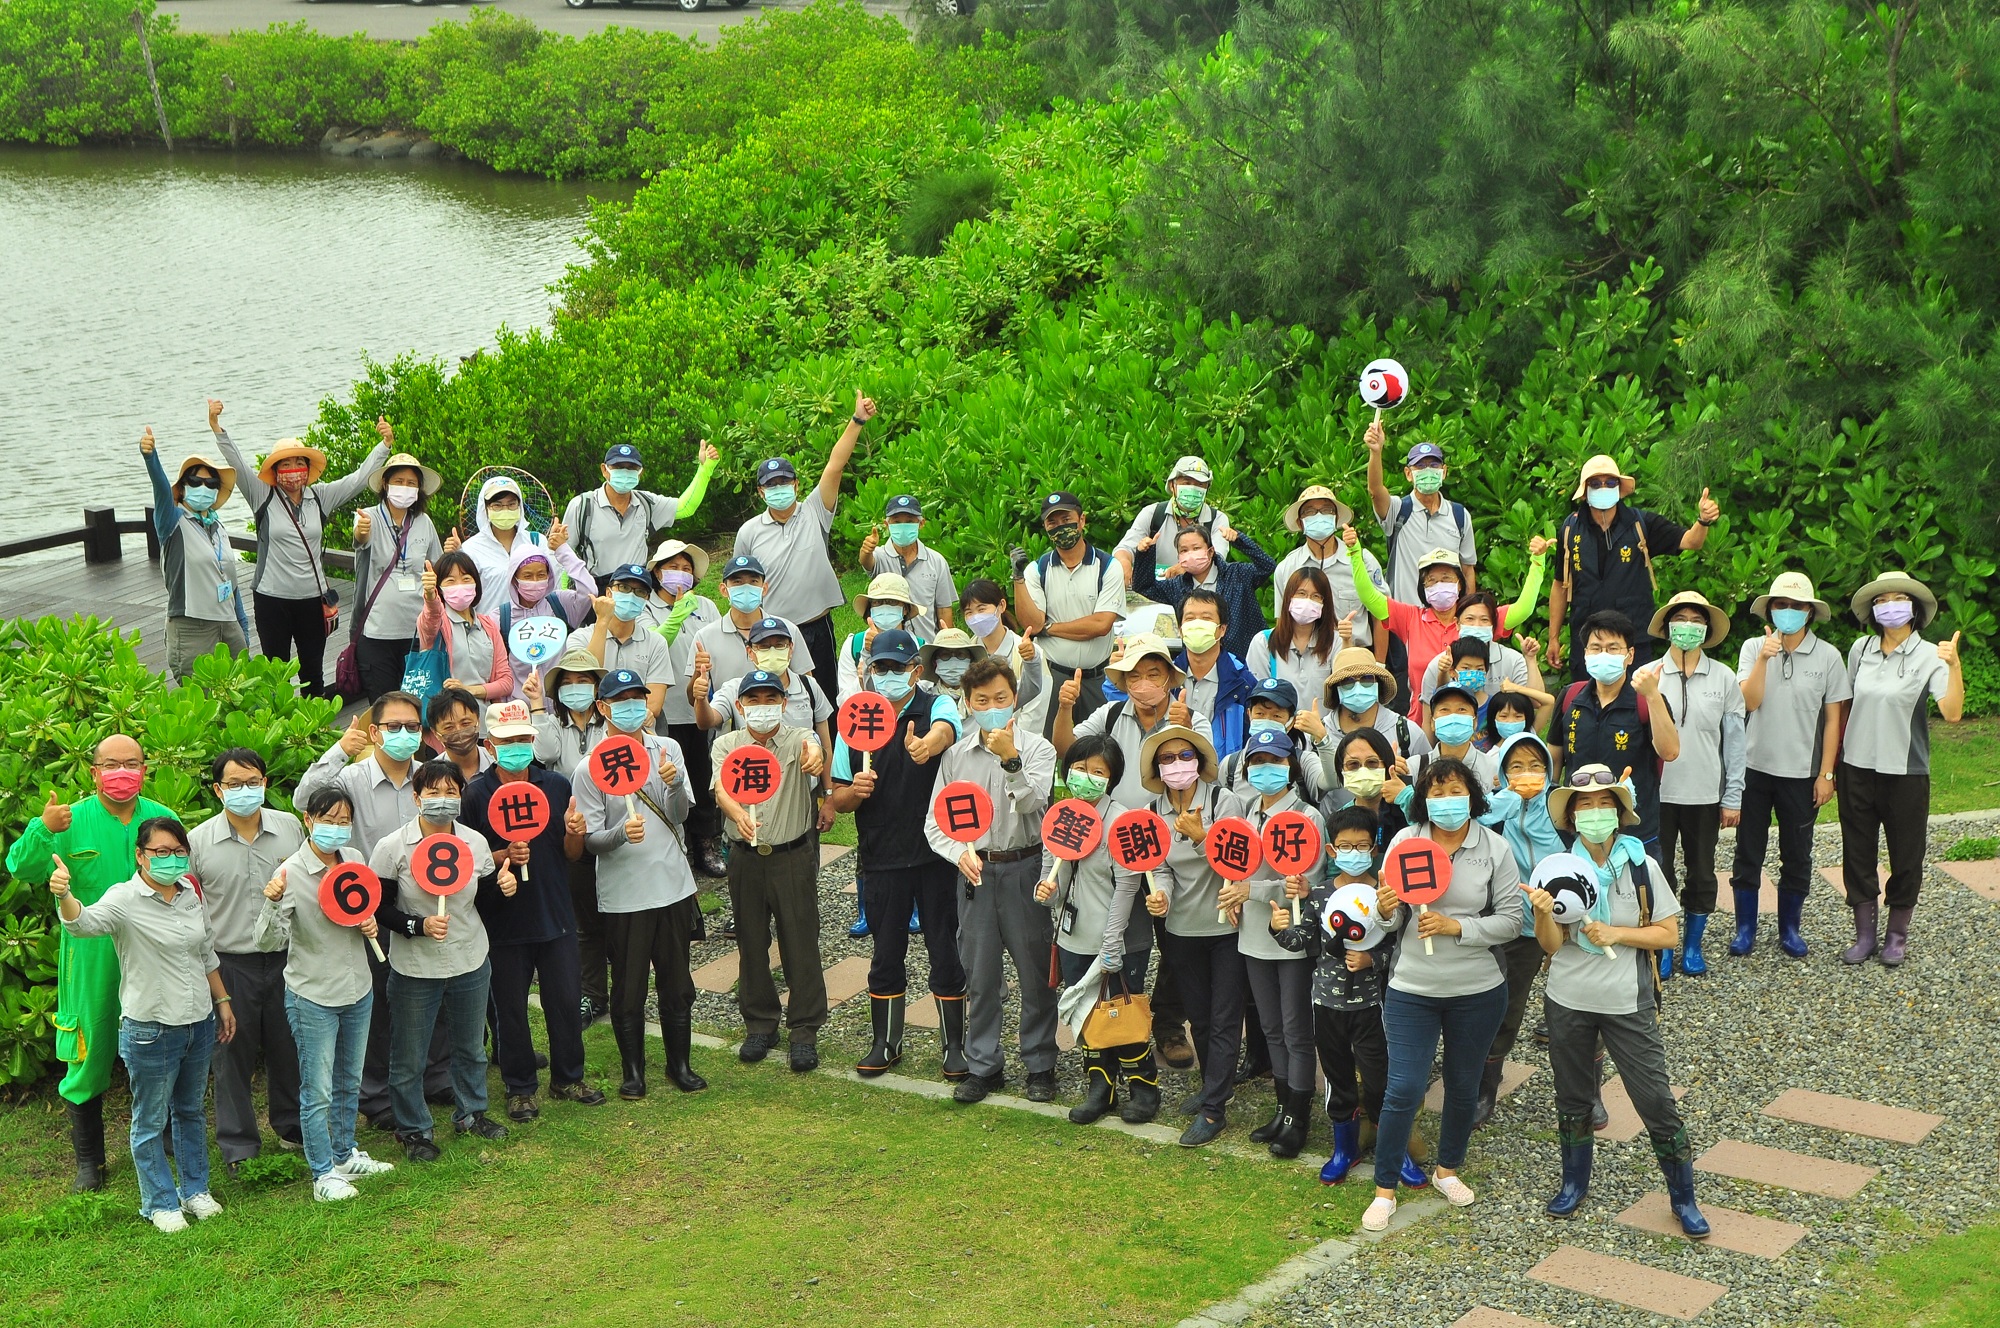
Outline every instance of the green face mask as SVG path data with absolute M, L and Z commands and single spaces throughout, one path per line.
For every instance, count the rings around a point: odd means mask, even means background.
M 1443 469 L 1438 467 L 1428 467 L 1415 470 L 1412 479 L 1413 487 L 1419 492 L 1427 495 L 1437 493 L 1441 488 L 1445 478 Z
M 1583 809 L 1576 812 L 1574 817 L 1577 834 L 1589 843 L 1600 844 L 1610 839 L 1616 832 L 1619 826 L 1620 814 L 1616 807 Z
M 1094 802 L 1103 796 L 1107 788 L 1107 782 L 1082 770 L 1072 770 L 1066 777 L 1065 782 L 1071 795 L 1089 802 Z
M 1708 624 L 1693 622 L 1673 622 L 1668 625 L 1668 639 L 1675 648 L 1685 651 L 1695 650 L 1704 644 L 1709 631 Z
M 1198 513 L 1205 501 L 1206 490 L 1192 485 L 1181 485 L 1175 491 L 1175 503 L 1181 512 L 1190 516 Z

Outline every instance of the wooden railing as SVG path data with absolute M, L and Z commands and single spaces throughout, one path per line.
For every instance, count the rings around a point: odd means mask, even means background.
M 119 520 L 112 507 L 93 507 L 82 510 L 82 527 L 0 544 L 0 559 L 25 555 L 78 543 L 83 544 L 85 561 L 93 565 L 123 560 L 122 537 L 131 533 L 145 537 L 148 560 L 157 561 L 161 555 L 152 507 L 148 506 L 141 520 Z M 327 549 L 323 552 L 323 564 L 327 570 L 353 574 L 354 556 L 350 551 Z M 238 550 L 255 552 L 255 536 L 232 534 L 231 545 Z

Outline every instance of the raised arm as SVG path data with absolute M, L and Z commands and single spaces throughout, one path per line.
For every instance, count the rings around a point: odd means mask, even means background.
M 219 420 L 225 406 L 219 399 L 209 399 L 207 403 L 209 425 L 225 460 L 236 471 L 236 484 L 253 510 L 260 507 L 268 500 L 272 490 L 258 475 L 255 467 L 250 466 Z
M 1386 440 L 1386 433 L 1378 419 L 1370 424 L 1364 435 L 1367 454 L 1366 482 L 1372 506 L 1378 521 L 1387 519 L 1391 510 L 1392 498 L 1386 486 L 1383 462 L 1383 451 Z
M 699 443 L 697 471 L 677 500 L 675 519 L 676 523 L 694 514 L 698 509 L 704 497 L 711 477 L 719 461 L 719 452 L 705 439 Z
M 829 513 L 836 508 L 844 469 L 855 449 L 864 427 L 877 413 L 876 403 L 857 389 L 854 414 L 831 450 L 817 486 L 817 490 L 821 504 Z
M 1519 598 L 1505 610 L 1504 623 L 1509 630 L 1515 630 L 1533 617 L 1546 573 L 1546 553 L 1550 542 L 1537 534 L 1530 541 L 1530 565 Z
M 391 452 L 393 441 L 393 430 L 385 418 L 379 416 L 375 426 L 379 441 L 356 469 L 340 479 L 323 481 L 317 486 L 324 504 L 329 511 L 338 509 L 358 495 L 385 463 Z
M 167 539 L 183 517 L 172 492 L 171 484 L 157 455 L 156 444 L 149 425 L 142 433 L 140 447 L 151 485 L 154 499 L 153 520 L 156 533 L 161 540 Z

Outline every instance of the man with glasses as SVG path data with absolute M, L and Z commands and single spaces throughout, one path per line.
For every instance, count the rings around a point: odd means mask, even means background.
M 1026 635 L 1039 637 L 1055 685 L 1067 693 L 1047 708 L 1042 736 L 1051 735 L 1057 714 L 1066 705 L 1073 721 L 1080 723 L 1104 703 L 1104 667 L 1113 652 L 1113 631 L 1125 608 L 1125 571 L 1112 556 L 1091 546 L 1084 537 L 1085 517 L 1081 500 L 1065 490 L 1048 493 L 1040 505 L 1041 523 L 1053 548 L 1030 564 L 1024 550 L 1015 550 L 1014 588 L 1015 612 Z
M 11 876 L 38 888 L 49 883 L 58 857 L 70 872 L 70 893 L 83 905 L 95 904 L 110 888 L 133 877 L 137 826 L 155 817 L 176 817 L 171 809 L 139 794 L 148 770 L 139 742 L 117 733 L 100 742 L 91 762 L 96 794 L 65 806 L 52 788 L 39 817 L 32 819 L 7 852 L 6 865 Z M 112 936 L 81 938 L 64 931 L 59 935 L 57 960 L 56 1055 L 67 1066 L 58 1088 L 68 1113 L 76 1165 L 75 1192 L 103 1189 L 105 1164 L 102 1095 L 109 1086 L 112 1066 L 118 1055 L 120 969 Z
M 1551 671 L 1562 664 L 1564 622 L 1581 625 L 1601 611 L 1616 610 L 1633 623 L 1649 623 L 1655 611 L 1656 593 L 1653 558 L 1702 548 L 1721 511 L 1704 488 L 1698 504 L 1698 523 L 1688 528 L 1658 514 L 1625 505 L 1637 483 L 1607 454 L 1588 459 L 1572 499 L 1577 506 L 1564 522 L 1560 536 L 1561 552 L 1550 597 L 1550 637 L 1547 661 Z M 1579 630 L 1569 641 L 1573 681 L 1585 681 L 1585 637 Z M 1642 665 L 1652 659 L 1652 645 L 1643 639 L 1632 642 L 1634 662 Z

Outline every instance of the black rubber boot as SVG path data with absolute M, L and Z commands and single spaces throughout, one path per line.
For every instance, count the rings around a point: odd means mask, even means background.
M 641 1099 L 647 1095 L 643 1043 L 644 1029 L 641 1021 L 614 1013 L 611 1020 L 614 1036 L 620 1054 L 623 1079 L 618 1092 L 621 1098 L 629 1100 Z
M 953 997 L 933 996 L 939 1013 L 942 1044 L 942 1078 L 952 1082 L 963 1081 L 971 1071 L 965 1053 L 966 998 L 962 995 Z
M 865 1078 L 879 1077 L 901 1061 L 904 1028 L 905 994 L 881 995 L 870 993 L 873 1045 L 856 1064 L 856 1073 Z
M 1288 1089 L 1285 1081 L 1273 1077 L 1276 1105 L 1273 1116 L 1268 1123 L 1251 1131 L 1248 1136 L 1249 1141 L 1255 1143 L 1269 1143 L 1274 1139 L 1280 1129 L 1286 1113 L 1288 1098 Z
M 1562 1179 L 1558 1192 L 1546 1203 L 1545 1210 L 1550 1217 L 1566 1218 L 1573 1215 L 1587 1194 L 1594 1160 L 1594 1136 L 1588 1116 L 1559 1116 L 1559 1140 Z
M 668 1080 L 683 1093 L 705 1090 L 708 1086 L 707 1080 L 693 1070 L 691 1063 L 692 1018 L 691 1010 L 669 1011 L 663 1029 L 666 1052 L 666 1068 Z
M 72 1142 L 76 1165 L 76 1172 L 71 1191 L 77 1193 L 103 1190 L 105 1183 L 105 1151 L 102 1094 L 82 1104 L 65 1101 L 66 1111 L 70 1121 Z
M 1120 1119 L 1129 1124 L 1148 1124 L 1157 1117 L 1161 1103 L 1158 1069 L 1151 1044 L 1138 1044 L 1136 1050 L 1129 1046 L 1120 1050 L 1118 1058 L 1119 1066 L 1125 1078 L 1127 1098 L 1120 1110 Z
M 1068 1118 L 1074 1124 L 1085 1125 L 1093 1123 L 1108 1113 L 1117 1104 L 1114 1084 L 1115 1062 L 1111 1051 L 1094 1051 L 1089 1054 L 1086 1072 L 1086 1093 L 1083 1101 L 1069 1111 Z
M 1269 1142 L 1269 1152 L 1273 1157 L 1290 1158 L 1298 1156 L 1306 1141 L 1309 1129 L 1311 1088 L 1293 1089 L 1288 1088 L 1280 1093 L 1280 1111 L 1277 1130 Z
M 1479 1128 L 1488 1122 L 1496 1109 L 1498 1092 L 1501 1082 L 1505 1058 L 1490 1058 L 1485 1062 L 1472 1123 L 1474 1128 Z

